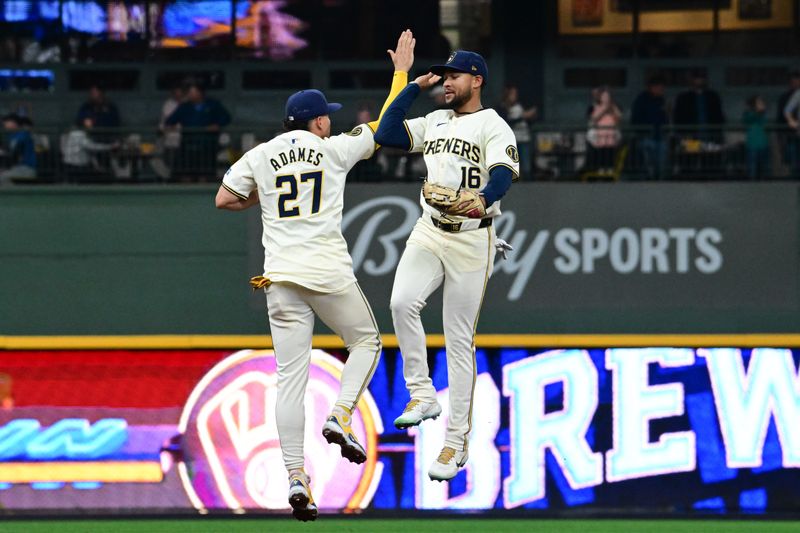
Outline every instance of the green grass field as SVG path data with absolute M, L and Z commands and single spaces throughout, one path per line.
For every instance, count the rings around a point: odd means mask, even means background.
M 412 533 L 500 533 L 522 532 L 545 533 L 776 533 L 800 532 L 800 521 L 671 520 L 624 520 L 612 519 L 562 520 L 508 519 L 504 520 L 476 518 L 444 519 L 385 519 L 322 517 L 315 522 L 299 523 L 292 518 L 240 519 L 198 519 L 82 520 L 25 520 L 0 522 L 0 533 L 168 533 L 248 533 L 252 532 L 377 533 L 407 532 Z

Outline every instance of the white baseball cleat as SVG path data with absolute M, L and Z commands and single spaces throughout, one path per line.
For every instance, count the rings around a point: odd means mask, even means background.
M 438 418 L 442 411 L 441 407 L 436 401 L 432 402 L 423 402 L 419 400 L 411 399 L 400 416 L 395 419 L 394 424 L 396 428 L 401 429 L 419 425 L 423 421 L 429 419 L 434 419 Z
M 437 459 L 434 461 L 429 470 L 429 476 L 431 480 L 440 481 L 446 481 L 455 477 L 459 469 L 465 465 L 468 459 L 468 451 L 456 451 L 454 448 L 445 446 L 440 453 Z
M 288 501 L 292 508 L 294 517 L 301 521 L 314 521 L 318 515 L 318 509 L 313 499 L 309 485 L 310 483 L 310 477 L 301 470 L 297 470 L 291 472 L 290 479 L 290 484 Z

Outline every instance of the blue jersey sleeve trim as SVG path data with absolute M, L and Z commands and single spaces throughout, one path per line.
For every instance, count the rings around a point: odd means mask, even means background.
M 481 192 L 485 199 L 488 207 L 504 196 L 509 189 L 513 179 L 513 173 L 509 167 L 501 164 L 492 167 L 490 171 L 490 179 L 488 183 Z
M 514 168 L 509 165 L 505 163 L 496 163 L 488 168 L 489 169 L 490 175 L 493 169 L 499 166 L 503 166 L 509 169 L 512 173 L 512 181 L 515 182 L 519 181 L 520 177 L 518 173 Z
M 410 83 L 398 95 L 387 109 L 381 119 L 380 124 L 374 138 L 375 142 L 381 145 L 409 150 L 412 148 L 413 144 L 411 135 L 405 123 L 405 117 L 414 101 L 419 94 L 421 89 L 416 83 Z

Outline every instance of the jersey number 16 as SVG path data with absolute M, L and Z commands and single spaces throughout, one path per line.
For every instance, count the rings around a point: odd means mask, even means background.
M 292 202 L 297 200 L 298 194 L 298 181 L 296 175 L 282 175 L 276 177 L 276 188 L 282 189 L 288 184 L 288 191 L 284 192 L 278 196 L 278 212 L 279 218 L 292 217 L 301 216 L 300 207 L 296 205 L 287 208 L 287 202 Z M 313 182 L 313 188 L 311 214 L 319 213 L 321 201 L 323 172 L 319 170 L 300 174 L 300 183 L 305 183 L 309 181 Z
M 480 188 L 480 169 L 476 167 L 461 167 L 461 188 L 470 188 L 475 189 Z

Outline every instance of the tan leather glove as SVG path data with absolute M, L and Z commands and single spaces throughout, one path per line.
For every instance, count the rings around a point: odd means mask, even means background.
M 483 201 L 478 192 L 468 189 L 461 188 L 457 190 L 444 186 L 430 183 L 426 181 L 423 186 L 423 197 L 428 204 L 442 212 L 449 215 L 473 218 L 483 218 L 486 214 L 486 209 Z

